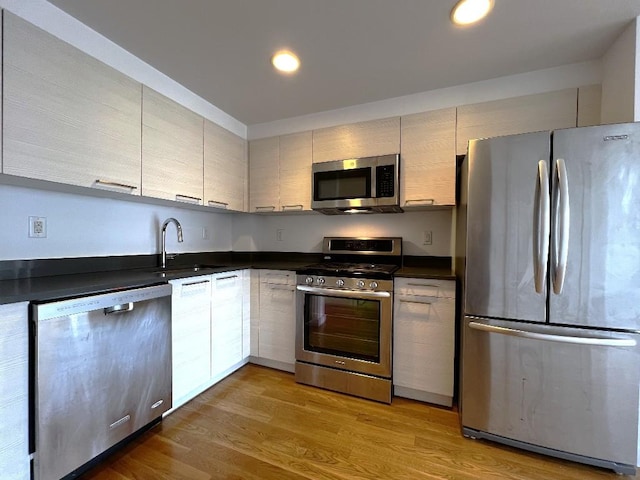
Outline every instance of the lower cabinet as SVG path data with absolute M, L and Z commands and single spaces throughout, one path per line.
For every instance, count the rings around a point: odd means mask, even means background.
M 253 326 L 252 333 L 255 328 L 255 323 L 258 323 L 257 333 L 258 337 L 257 346 L 257 352 L 252 351 L 252 361 L 271 367 L 293 372 L 295 361 L 295 272 L 291 271 L 271 270 L 259 270 L 259 294 L 258 303 L 259 315 L 252 315 Z
M 8 480 L 25 480 L 30 478 L 30 468 L 28 438 L 28 379 L 29 375 L 28 364 L 28 302 L 0 305 L 0 375 L 0 478 Z
M 454 392 L 455 318 L 455 281 L 408 278 L 396 278 L 394 288 L 394 324 L 393 373 L 394 395 L 447 406 L 451 406 Z
M 211 305 L 212 279 L 210 275 L 169 281 L 173 286 L 172 297 L 172 378 L 173 408 L 180 406 L 207 388 L 211 375 Z
M 221 274 L 213 275 L 211 311 L 212 326 L 211 333 L 211 376 L 216 381 L 226 375 L 232 367 L 242 361 L 243 357 L 243 271 L 234 271 Z
M 243 295 L 245 280 L 249 275 L 248 269 L 209 275 L 172 280 L 172 364 L 173 408 L 179 407 L 214 384 L 239 367 L 248 356 L 248 334 L 245 340 L 245 332 L 249 333 L 249 311 L 245 312 Z

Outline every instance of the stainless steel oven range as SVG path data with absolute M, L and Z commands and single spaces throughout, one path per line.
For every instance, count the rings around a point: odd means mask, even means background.
M 392 389 L 392 368 L 391 361 L 393 298 L 393 272 L 398 269 L 401 261 L 402 238 L 361 238 L 325 237 L 323 243 L 325 262 L 311 265 L 297 271 L 297 288 L 296 355 L 295 377 L 297 382 L 307 384 L 387 403 L 391 403 Z

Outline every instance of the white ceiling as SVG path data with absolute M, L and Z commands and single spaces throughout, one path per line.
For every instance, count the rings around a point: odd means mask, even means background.
M 448 21 L 453 0 L 48 0 L 52 3 L 243 123 L 252 125 L 509 75 L 600 58 L 632 19 L 640 15 L 640 0 L 496 0 L 492 14 L 480 24 L 465 28 L 455 27 Z M 302 65 L 297 75 L 286 77 L 275 73 L 270 64 L 271 53 L 282 48 L 290 48 L 299 54 Z

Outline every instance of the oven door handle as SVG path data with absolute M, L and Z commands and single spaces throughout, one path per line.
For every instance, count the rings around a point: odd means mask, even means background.
M 345 290 L 322 288 L 299 285 L 295 287 L 299 291 L 309 293 L 338 297 L 347 297 L 352 298 L 356 297 L 363 298 L 370 298 L 374 299 L 381 298 L 390 298 L 391 294 L 388 292 L 376 292 L 353 290 Z

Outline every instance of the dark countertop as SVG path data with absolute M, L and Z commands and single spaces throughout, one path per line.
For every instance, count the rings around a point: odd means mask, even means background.
M 456 280 L 456 276 L 450 267 L 431 267 L 409 266 L 405 266 L 394 273 L 394 277 L 422 278 L 429 279 Z
M 96 294 L 114 290 L 134 288 L 164 283 L 172 279 L 192 277 L 249 268 L 262 269 L 289 270 L 294 271 L 322 259 L 321 254 L 307 254 L 284 252 L 213 252 L 200 254 L 182 254 L 170 261 L 168 273 L 164 274 L 158 273 L 157 255 L 146 255 L 122 257 L 98 257 L 74 259 L 21 260 L 0 262 L 0 305 L 25 301 L 43 302 L 57 299 Z M 455 280 L 449 258 L 442 259 L 431 257 L 406 257 L 404 266 L 395 274 L 399 277 L 432 278 Z M 186 269 L 198 264 L 199 270 Z

